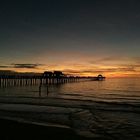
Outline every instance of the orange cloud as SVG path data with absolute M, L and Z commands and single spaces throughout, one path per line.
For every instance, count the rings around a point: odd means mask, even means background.
M 67 59 L 65 59 L 66 55 L 59 59 L 58 60 L 56 59 L 57 57 L 52 61 L 50 57 L 50 59 L 46 59 L 49 58 L 44 56 L 42 58 L 43 61 L 39 61 L 42 63 L 21 63 L 6 65 L 0 65 L 0 69 L 3 70 L 12 70 L 20 72 L 43 72 L 47 70 L 51 71 L 58 70 L 64 71 L 64 73 L 73 75 L 90 76 L 95 76 L 99 74 L 102 74 L 108 77 L 140 77 L 140 66 L 139 61 L 140 63 L 140 57 L 132 57 L 134 58 L 113 56 L 98 58 L 87 56 L 86 58 L 81 56 L 83 54 L 76 55 L 75 53 L 73 58 L 71 55 L 71 54 L 70 54 L 66 56 L 70 57 L 71 56 L 71 58 Z M 77 59 L 75 58 L 78 57 Z

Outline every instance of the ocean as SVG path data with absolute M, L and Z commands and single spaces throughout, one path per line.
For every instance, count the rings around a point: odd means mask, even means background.
M 17 122 L 22 120 L 40 123 L 44 125 L 49 122 L 53 124 L 64 125 L 70 127 L 72 131 L 81 136 L 104 140 L 104 139 L 111 140 L 124 140 L 122 139 L 139 140 L 140 138 L 140 79 L 136 78 L 108 78 L 104 81 L 92 81 L 74 82 L 62 84 L 52 85 L 42 85 L 40 95 L 39 92 L 39 85 L 25 86 L 18 86 L 0 87 L 0 103 L 1 101 L 0 110 L 0 117 L 7 118 L 14 118 Z
M 50 85 L 43 85 L 41 88 L 41 97 L 58 98 L 71 99 L 87 100 L 110 101 L 114 101 L 119 102 L 123 101 L 128 102 L 139 102 L 140 100 L 140 78 L 108 78 L 104 81 L 91 81 L 75 82 L 62 84 Z M 4 87 L 0 87 L 0 96 L 13 96 L 32 97 L 38 97 L 39 95 L 39 85 L 35 85 L 29 86 L 14 86 Z

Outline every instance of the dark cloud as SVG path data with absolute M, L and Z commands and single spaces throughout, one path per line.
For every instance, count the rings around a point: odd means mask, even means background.
M 35 69 L 40 68 L 38 67 L 44 64 L 27 64 L 29 63 L 21 64 L 13 64 L 15 63 L 8 65 L 0 65 L 0 68 L 24 68 L 31 69 Z
M 0 65 L 0 68 L 9 68 L 9 66 L 4 65 Z
M 32 69 L 36 69 L 41 65 L 43 64 L 12 64 L 13 66 L 13 68 L 23 68 Z
M 120 60 L 125 60 L 126 58 L 119 56 L 107 56 L 109 57 L 99 58 L 101 59 L 96 59 L 92 61 L 88 62 L 91 64 L 102 64 L 108 62 L 114 62 Z
M 7 73 L 5 72 L 9 73 L 12 72 L 10 73 L 15 73 L 15 71 L 9 70 L 0 70 L 0 73 Z

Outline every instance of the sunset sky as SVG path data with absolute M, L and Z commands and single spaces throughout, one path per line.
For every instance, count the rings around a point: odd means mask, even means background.
M 98 74 L 102 74 L 108 77 L 133 77 L 137 76 L 140 77 L 140 0 L 47 0 L 43 1 L 39 0 L 38 1 L 34 0 L 13 1 L 9 0 L 0 3 L 0 70 L 12 70 L 20 72 L 42 72 L 48 70 L 61 70 L 69 74 L 77 75 L 94 76 Z

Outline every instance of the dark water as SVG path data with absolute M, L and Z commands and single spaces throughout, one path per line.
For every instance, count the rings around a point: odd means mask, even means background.
M 69 125 L 77 134 L 90 137 L 97 138 L 113 140 L 124 140 L 122 139 L 139 140 L 140 138 L 140 79 L 134 78 L 109 78 L 104 81 L 90 81 L 70 83 L 63 84 L 57 85 L 43 85 L 41 89 L 41 96 L 46 98 L 18 98 L 14 99 L 16 95 L 16 97 L 39 97 L 39 86 L 27 86 L 5 87 L 7 88 L 1 87 L 0 90 L 0 96 L 3 97 L 7 96 L 9 97 L 14 96 L 14 98 L 8 98 L 8 101 L 12 103 L 17 102 L 21 102 L 26 104 L 21 104 L 17 106 L 11 104 L 5 105 L 5 109 L 10 108 L 14 109 L 17 108 L 25 110 L 26 108 L 29 109 L 29 104 L 27 108 L 26 103 L 33 102 L 33 104 L 37 103 L 42 103 L 46 105 L 45 110 L 54 111 L 54 113 L 47 114 L 44 119 L 48 121 L 53 121 L 51 122 L 61 124 L 63 123 Z M 31 110 L 40 111 L 44 106 L 39 107 L 30 105 Z M 35 117 L 41 118 L 41 112 L 34 114 Z M 28 119 L 34 116 L 29 113 L 25 113 Z M 50 110 L 49 105 L 56 106 L 51 109 Z M 20 118 L 20 113 L 14 115 L 17 117 L 19 115 Z M 103 102 L 93 102 L 91 101 L 105 101 Z M 73 100 L 65 100 L 63 99 L 75 99 Z M 42 112 L 42 119 L 44 115 L 44 112 Z M 66 114 L 67 111 L 72 113 Z M 1 105 L 2 110 L 4 105 Z
M 104 81 L 90 81 L 80 82 L 70 83 L 55 85 L 50 85 L 46 86 L 44 84 L 41 89 L 41 95 L 42 97 L 65 98 L 70 99 L 89 100 L 94 100 L 115 101 L 129 101 L 138 102 L 140 99 L 140 78 L 109 78 Z M 11 96 L 38 97 L 39 95 L 39 87 L 38 85 L 34 86 L 36 85 L 32 86 L 25 86 L 19 87 L 21 86 L 12 87 L 0 88 L 0 96 Z

